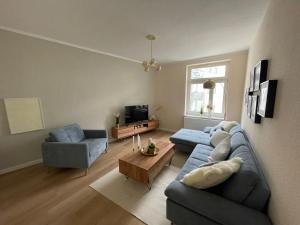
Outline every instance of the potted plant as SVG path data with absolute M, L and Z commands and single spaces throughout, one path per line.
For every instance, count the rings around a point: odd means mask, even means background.
M 115 113 L 117 114 L 114 114 L 115 119 L 116 127 L 119 128 L 120 118 L 120 113 Z

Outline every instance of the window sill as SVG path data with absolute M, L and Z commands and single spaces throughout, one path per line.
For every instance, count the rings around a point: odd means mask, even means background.
M 188 115 L 184 115 L 185 118 L 199 119 L 210 120 L 218 120 L 222 121 L 226 118 L 220 117 L 216 117 L 210 116 L 212 117 L 206 116 L 202 116 Z

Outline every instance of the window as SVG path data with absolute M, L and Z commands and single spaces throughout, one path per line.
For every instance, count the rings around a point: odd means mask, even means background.
M 196 116 L 220 118 L 225 118 L 225 98 L 226 88 L 227 74 L 226 76 L 227 69 L 227 65 L 226 61 L 221 63 L 214 63 L 198 65 L 188 66 L 187 69 L 186 96 L 186 107 L 185 112 L 186 116 Z M 214 89 L 204 89 L 203 85 L 206 80 L 210 79 L 214 81 L 216 85 Z

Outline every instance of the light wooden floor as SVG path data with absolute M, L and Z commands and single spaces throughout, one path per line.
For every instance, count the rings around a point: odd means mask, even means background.
M 97 159 L 90 169 L 87 176 L 82 176 L 84 171 L 76 169 L 50 169 L 49 173 L 47 169 L 40 164 L 11 173 L 0 176 L 0 225 L 14 225 L 18 224 L 35 225 L 43 225 L 47 224 L 56 225 L 94 225 L 98 224 L 105 225 L 130 225 L 136 225 L 145 224 L 120 207 L 104 197 L 88 186 L 88 185 L 114 168 L 118 166 L 118 159 L 129 151 L 132 151 L 131 146 L 133 140 L 129 138 L 122 141 L 114 142 L 109 145 L 108 153 L 104 154 Z M 149 136 L 155 139 L 168 140 L 170 133 L 159 131 L 155 131 L 142 135 L 142 140 L 145 141 Z

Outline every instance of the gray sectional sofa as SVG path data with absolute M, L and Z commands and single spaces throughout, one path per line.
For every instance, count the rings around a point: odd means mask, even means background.
M 186 152 L 191 151 L 191 154 L 175 180 L 166 188 L 165 193 L 167 197 L 167 218 L 173 223 L 177 225 L 270 225 L 271 223 L 266 213 L 267 206 L 270 195 L 270 191 L 266 181 L 245 133 L 239 124 L 230 130 L 231 138 L 231 150 L 229 158 L 236 157 L 241 157 L 244 161 L 239 171 L 226 181 L 218 186 L 203 190 L 194 188 L 186 185 L 180 182 L 183 176 L 191 171 L 208 162 L 208 157 L 213 148 L 210 144 L 210 130 L 219 128 L 206 128 L 206 132 L 183 129 L 179 131 L 169 139 L 175 143 L 175 148 Z
M 56 129 L 49 133 L 49 136 L 42 145 L 43 164 L 50 167 L 71 168 L 78 168 L 87 169 L 103 152 L 107 150 L 108 145 L 108 141 L 107 134 L 105 130 L 82 130 L 78 124 L 73 124 Z

